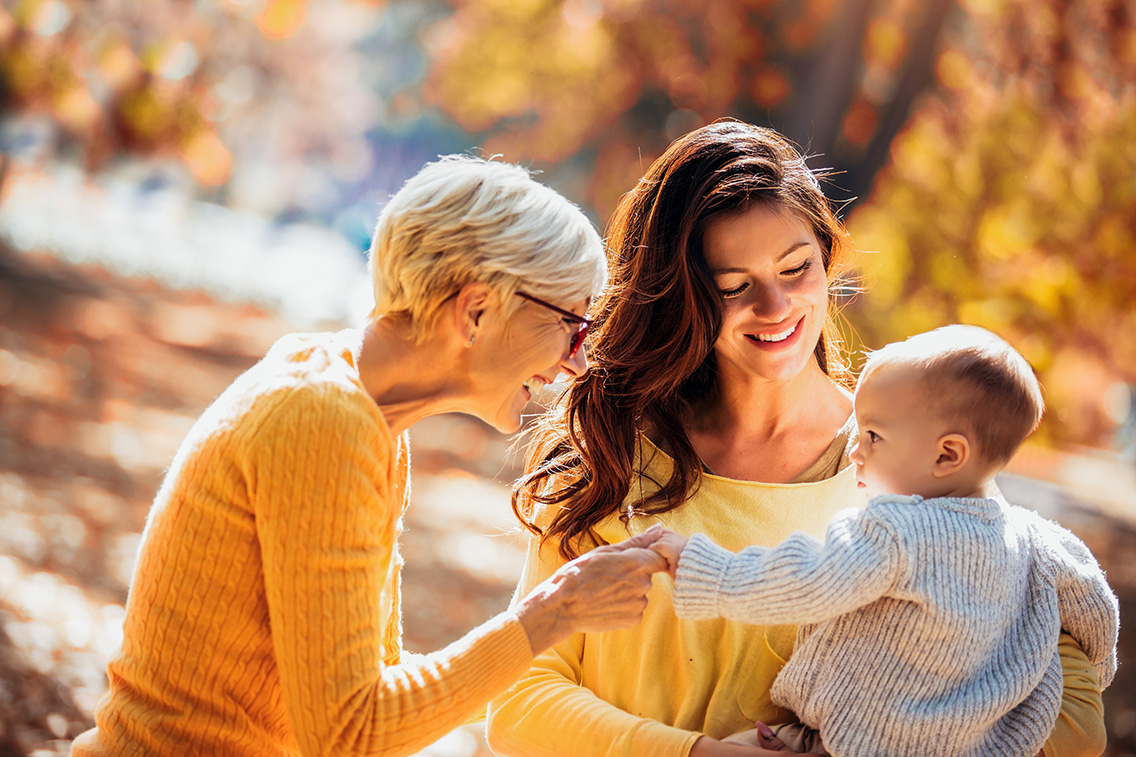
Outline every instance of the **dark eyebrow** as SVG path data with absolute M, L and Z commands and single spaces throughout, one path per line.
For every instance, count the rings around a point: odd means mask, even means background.
M 775 262 L 779 262 L 799 249 L 803 247 L 811 247 L 813 243 L 806 240 L 802 240 L 792 245 L 784 251 L 776 258 Z M 737 267 L 719 268 L 712 269 L 711 274 L 716 275 L 732 273 L 746 273 L 749 269 Z

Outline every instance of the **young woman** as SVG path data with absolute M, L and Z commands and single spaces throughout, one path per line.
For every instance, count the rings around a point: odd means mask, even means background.
M 474 715 L 529 668 L 535 655 L 575 631 L 595 632 L 632 625 L 641 618 L 652 572 L 664 568 L 663 560 L 645 547 L 654 535 L 588 554 L 564 567 L 505 612 L 438 653 L 413 658 L 401 652 L 398 535 L 408 492 L 408 427 L 431 413 L 470 412 L 504 431 L 516 430 L 531 391 L 562 373 L 577 377 L 587 369 L 583 347 L 588 302 L 602 289 L 605 275 L 601 241 L 580 210 L 512 165 L 452 157 L 426 167 L 391 200 L 379 219 L 371 254 L 377 307 L 363 330 L 286 337 L 217 399 L 194 426 L 170 468 L 147 524 L 127 608 L 123 647 L 108 668 L 110 689 L 96 712 L 97 727 L 75 740 L 74 755 L 396 755 L 413 753 Z
M 734 552 L 752 544 L 773 546 L 796 530 L 820 536 L 836 511 L 865 504 L 847 460 L 855 436 L 849 394 L 831 320 L 830 288 L 840 272 L 846 237 L 815 177 L 792 146 L 771 130 L 721 121 L 678 139 L 623 200 L 609 227 L 610 287 L 598 306 L 591 371 L 576 380 L 540 429 L 529 472 L 514 494 L 514 506 L 534 533 L 518 598 L 576 556 L 603 544 L 616 544 L 658 522 L 681 534 L 703 533 Z M 633 629 L 573 635 L 538 656 L 531 672 L 491 705 L 490 745 L 502 755 L 650 755 L 668 757 L 767 754 L 760 748 L 719 741 L 733 733 L 792 717 L 769 700 L 770 685 L 793 650 L 795 627 L 749 626 L 722 620 L 683 622 L 674 616 L 670 582 L 660 578 L 652 589 L 644 621 Z M 1065 687 L 1062 715 L 1047 747 L 1048 754 L 1096 754 L 1103 745 L 1103 724 L 1094 671 L 1073 641 L 1062 640 Z

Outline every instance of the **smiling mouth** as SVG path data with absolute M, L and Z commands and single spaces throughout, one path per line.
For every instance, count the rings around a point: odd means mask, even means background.
M 521 384 L 528 393 L 530 397 L 534 396 L 537 392 L 549 382 L 538 376 L 532 376 Z
M 762 343 L 777 343 L 785 340 L 792 336 L 797 330 L 801 323 L 800 319 L 790 327 L 782 332 L 771 334 L 747 334 L 746 336 L 754 341 Z

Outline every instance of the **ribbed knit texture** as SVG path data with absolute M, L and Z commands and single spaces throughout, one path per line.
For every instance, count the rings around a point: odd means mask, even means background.
M 347 332 L 286 337 L 217 399 L 190 431 L 171 467 L 150 513 L 128 602 L 123 647 L 108 667 L 110 689 L 96 712 L 97 727 L 75 740 L 73 755 L 397 755 L 413 753 L 469 718 L 526 670 L 532 660 L 526 633 L 511 612 L 498 616 L 438 653 L 402 659 L 398 537 L 408 496 L 408 438 L 393 436 L 378 407 L 363 389 L 355 362 L 360 333 Z
M 677 620 L 671 607 L 671 580 L 664 573 L 655 577 L 642 623 L 628 630 L 574 635 L 538 657 L 528 675 L 492 704 L 489 729 L 490 745 L 496 754 L 535 757 L 682 757 L 702 732 L 721 738 L 752 727 L 756 717 L 772 723 L 791 719 L 791 714 L 770 702 L 769 689 L 792 649 L 797 628 L 790 626 L 754 626 L 723 620 L 696 623 Z M 707 475 L 693 499 L 656 518 L 634 518 L 630 529 L 637 534 L 657 521 L 685 535 L 702 531 L 737 550 L 751 543 L 775 544 L 799 528 L 819 534 L 836 511 L 865 501 L 857 490 L 850 467 L 835 477 L 800 484 L 763 484 Z M 668 478 L 673 461 L 644 439 L 642 473 L 633 479 L 627 502 L 637 502 Z M 516 596 L 521 597 L 564 563 L 553 543 L 539 549 L 533 540 Z M 604 542 L 619 543 L 630 535 L 616 514 L 599 525 L 595 532 Z
M 749 547 L 736 554 L 697 534 L 680 557 L 674 595 L 675 613 L 688 620 L 724 617 L 741 623 L 802 623 L 795 652 L 773 685 L 773 699 L 819 730 L 830 753 L 842 757 L 1033 756 L 1053 729 L 1062 698 L 1062 667 L 1057 638 L 1063 628 L 1079 642 L 1104 688 L 1111 682 L 1117 663 L 1118 604 L 1094 558 L 1074 535 L 1028 510 L 985 499 L 931 499 L 892 496 L 875 498 L 867 509 L 842 512 L 829 524 L 823 544 L 807 534 L 795 534 L 773 548 Z

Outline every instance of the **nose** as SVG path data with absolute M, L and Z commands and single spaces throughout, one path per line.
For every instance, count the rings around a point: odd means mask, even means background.
M 778 282 L 765 285 L 758 285 L 756 295 L 753 302 L 753 312 L 757 315 L 766 320 L 773 322 L 781 321 L 788 315 L 791 308 L 791 303 L 789 295 Z
M 859 441 L 852 447 L 849 453 L 849 457 L 850 461 L 859 464 L 861 464 L 865 461 L 861 452 L 861 447 Z
M 578 377 L 582 375 L 587 371 L 588 365 L 586 355 L 586 346 L 581 344 L 576 354 L 571 357 L 564 357 L 560 362 L 560 367 L 561 371 L 571 377 Z

